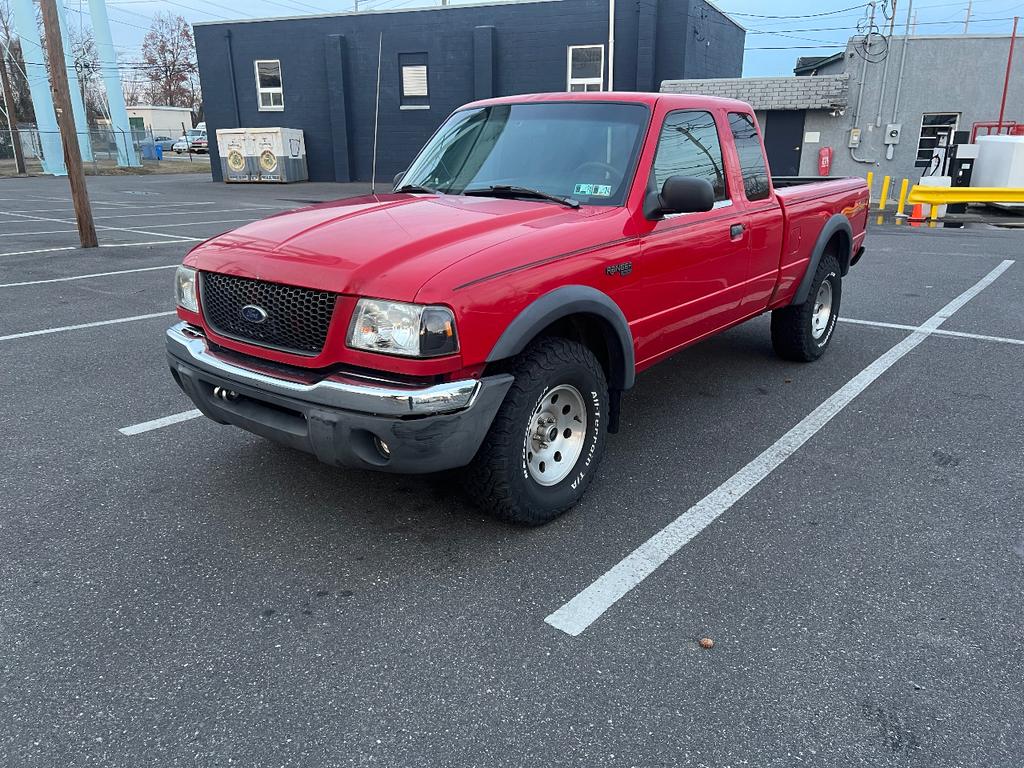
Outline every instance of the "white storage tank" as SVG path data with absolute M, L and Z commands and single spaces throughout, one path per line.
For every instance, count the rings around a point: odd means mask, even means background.
M 232 128 L 216 130 L 218 150 L 223 180 L 230 183 L 259 181 L 258 161 L 253 150 L 252 140 L 246 128 Z
M 278 128 L 249 128 L 248 134 L 252 141 L 253 151 L 258 167 L 259 181 L 282 183 L 309 180 L 303 134 L 302 129 Z
M 1024 136 L 990 135 L 977 137 L 978 155 L 972 173 L 971 186 L 980 187 L 1024 188 Z M 1008 208 L 1024 208 L 1024 204 L 1016 203 L 996 204 Z
M 1024 188 L 1024 136 L 997 135 L 979 136 L 976 141 L 978 148 L 978 157 L 972 173 L 972 186 Z

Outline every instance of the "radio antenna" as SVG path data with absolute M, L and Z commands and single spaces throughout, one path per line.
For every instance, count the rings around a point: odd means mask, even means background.
M 378 59 L 374 127 L 373 150 L 371 177 L 371 195 L 375 194 L 375 188 L 377 157 L 379 110 L 380 89 L 381 77 L 382 43 L 382 31 L 379 37 Z

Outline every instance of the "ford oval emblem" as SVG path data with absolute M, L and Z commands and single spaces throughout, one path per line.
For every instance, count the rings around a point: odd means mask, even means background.
M 266 321 L 268 317 L 268 313 L 263 308 L 256 305 L 249 304 L 242 307 L 240 312 L 241 316 L 245 321 L 256 324 L 260 324 Z

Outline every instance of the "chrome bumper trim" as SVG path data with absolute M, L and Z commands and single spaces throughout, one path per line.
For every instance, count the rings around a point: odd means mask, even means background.
M 379 386 L 370 386 L 327 379 L 311 384 L 307 384 L 270 376 L 250 370 L 219 358 L 209 350 L 204 337 L 190 330 L 187 323 L 179 322 L 166 331 L 166 347 L 171 356 L 202 370 L 257 389 L 285 396 L 297 397 L 314 404 L 369 414 L 397 416 L 426 415 L 458 411 L 471 405 L 479 389 L 479 381 L 471 379 L 440 384 L 424 388 L 404 388 Z

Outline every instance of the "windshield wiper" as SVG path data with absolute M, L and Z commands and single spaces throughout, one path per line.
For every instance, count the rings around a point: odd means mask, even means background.
M 551 201 L 575 209 L 580 208 L 580 203 L 573 199 L 550 194 L 542 191 L 520 186 L 504 185 L 494 185 L 487 187 L 463 190 L 462 194 L 469 195 L 503 197 L 525 197 Z
M 399 189 L 393 190 L 397 193 L 423 193 L 436 194 L 440 191 L 420 185 L 410 184 L 397 188 Z

